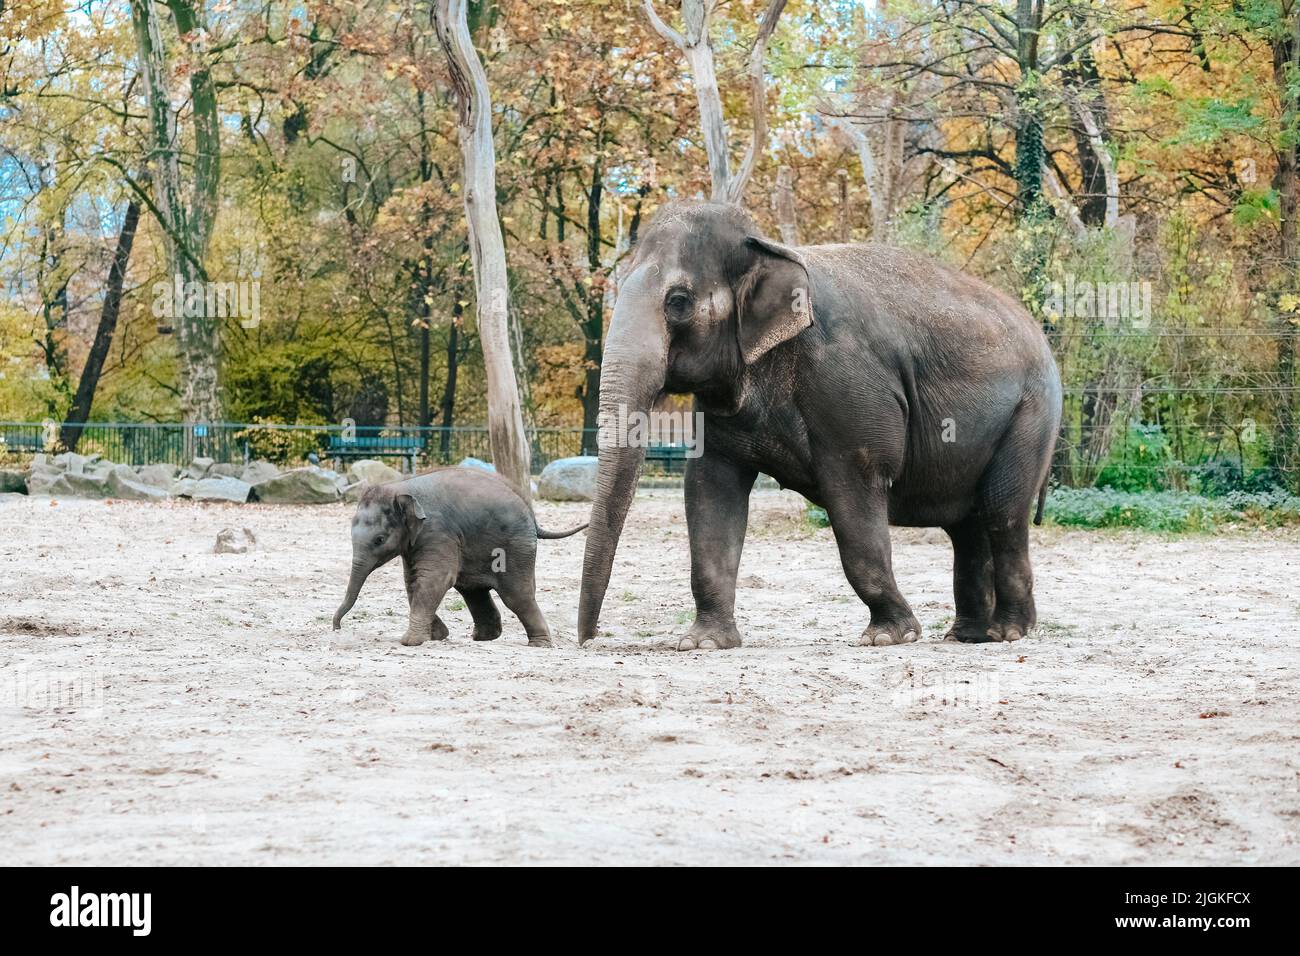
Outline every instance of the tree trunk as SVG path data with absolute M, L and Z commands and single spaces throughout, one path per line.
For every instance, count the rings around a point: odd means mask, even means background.
M 767 45 L 788 0 L 770 0 L 750 54 L 749 65 L 752 119 L 753 129 L 751 141 L 736 176 L 728 185 L 727 198 L 731 203 L 742 204 L 745 189 L 767 140 L 766 101 L 764 66 L 764 58 Z
M 161 27 L 150 0 L 130 0 L 140 66 L 147 92 L 156 212 L 162 228 L 169 273 L 186 288 L 207 281 L 203 263 L 215 216 L 220 154 L 220 129 L 214 83 L 205 64 L 190 72 L 190 94 L 195 136 L 194 181 L 188 213 L 184 206 L 177 131 L 167 79 L 169 73 Z M 218 379 L 220 330 L 217 318 L 201 314 L 193 317 L 184 310 L 174 318 L 178 334 L 182 414 L 186 422 L 213 422 L 221 419 Z M 187 0 L 168 0 L 179 33 L 193 45 L 204 27 L 202 17 Z
M 1021 216 L 1033 213 L 1041 200 L 1043 185 L 1042 169 L 1045 155 L 1042 106 L 1038 89 L 1038 46 L 1042 15 L 1042 0 L 1017 0 L 1017 57 L 1021 80 L 1015 94 L 1016 118 L 1015 137 L 1016 147 L 1015 170 L 1018 187 L 1019 212 Z
M 749 71 L 754 134 L 737 175 L 733 179 L 729 164 L 728 135 L 718 83 L 710 33 L 710 22 L 718 0 L 681 0 L 684 33 L 679 33 L 662 20 L 657 13 L 652 0 L 644 0 L 645 12 L 653 28 L 679 50 L 687 62 L 698 104 L 701 130 L 710 169 L 712 201 L 739 203 L 766 139 L 766 106 L 763 60 L 767 43 L 786 4 L 786 0 L 770 0 L 750 56 Z
M 837 238 L 840 243 L 849 243 L 851 239 L 851 214 L 849 202 L 848 179 L 848 171 L 840 168 L 836 173 L 838 188 L 837 221 Z
M 126 272 L 138 222 L 140 206 L 137 200 L 133 199 L 128 202 L 110 270 L 99 322 L 92 346 L 81 375 L 76 393 L 61 432 L 61 443 L 70 451 L 75 451 L 93 404 L 94 395 L 113 340 L 120 309 Z
M 456 289 L 457 300 L 453 308 L 453 315 L 449 327 L 446 354 L 447 373 L 441 404 L 441 426 L 443 430 L 440 437 L 440 459 L 446 465 L 450 460 L 450 429 L 453 428 L 459 357 L 459 331 L 463 309 L 460 303 L 460 290 Z
M 1092 227 L 1113 227 L 1118 214 L 1118 183 L 1112 158 L 1104 145 L 1110 134 L 1109 113 L 1101 91 L 1101 79 L 1091 47 L 1085 47 L 1078 53 L 1077 62 L 1063 72 L 1063 80 L 1070 91 L 1075 119 L 1072 128 L 1081 175 L 1081 181 L 1077 207 L 1082 224 Z
M 776 183 L 771 200 L 783 244 L 797 247 L 800 242 L 793 186 L 793 171 L 785 165 L 778 168 Z
M 527 501 L 531 501 L 529 470 L 530 454 L 524 429 L 519 392 L 512 361 L 508 328 L 508 289 L 505 251 L 496 206 L 496 179 L 490 96 L 486 77 L 472 42 L 466 18 L 468 0 L 437 0 L 433 12 L 434 27 L 448 60 L 451 82 L 457 99 L 459 135 L 464 171 L 464 198 L 474 276 L 480 339 L 487 379 L 489 435 L 495 469 Z
M 1297 280 L 1297 255 L 1300 251 L 1300 235 L 1297 230 L 1298 180 L 1297 131 L 1300 127 L 1300 93 L 1295 84 L 1295 77 L 1300 68 L 1300 3 L 1292 3 L 1286 14 L 1284 25 L 1273 41 L 1273 74 L 1282 106 L 1281 132 L 1277 169 L 1273 184 L 1280 198 L 1280 247 L 1281 273 L 1278 278 L 1278 292 L 1287 292 L 1294 288 Z M 1292 320 L 1295 316 L 1279 312 L 1275 320 L 1278 334 L 1275 373 L 1279 390 L 1275 410 L 1277 424 L 1270 464 L 1276 469 L 1287 469 L 1296 463 L 1296 418 L 1292 388 L 1295 382 L 1295 338 L 1297 327 Z

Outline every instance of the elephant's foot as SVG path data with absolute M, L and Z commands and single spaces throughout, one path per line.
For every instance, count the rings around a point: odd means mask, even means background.
M 729 649 L 741 646 L 742 641 L 741 636 L 734 623 L 722 624 L 705 623 L 697 619 L 685 636 L 680 639 L 677 647 L 678 651 Z
M 552 648 L 554 646 L 550 637 L 536 637 L 528 639 L 528 647 Z
M 1019 640 L 1027 636 L 1030 630 L 1030 625 L 1020 622 L 995 622 L 986 629 L 984 640 L 990 642 L 1010 642 Z
M 409 630 L 402 638 L 400 642 L 402 645 L 410 647 L 421 645 L 430 639 L 430 633 L 426 631 L 414 633 Z
M 992 622 L 986 630 L 985 640 L 992 642 L 1009 642 L 1019 640 L 1029 635 L 1036 622 L 1036 616 L 1034 604 L 1031 597 L 1018 607 L 1004 610 L 1000 607 L 994 615 Z
M 873 620 L 860 636 L 858 643 L 862 646 L 888 646 L 915 642 L 921 637 L 922 629 L 915 617 L 910 616 L 896 620 Z
M 992 640 L 988 635 L 991 625 L 987 619 L 979 620 L 957 618 L 944 636 L 943 640 L 967 643 L 983 643 Z
M 449 630 L 446 624 L 439 618 L 435 618 L 431 630 L 430 639 L 436 641 L 446 640 L 449 636 Z
M 500 637 L 502 630 L 499 623 L 495 628 L 482 628 L 476 625 L 471 636 L 474 641 L 490 641 L 495 640 Z

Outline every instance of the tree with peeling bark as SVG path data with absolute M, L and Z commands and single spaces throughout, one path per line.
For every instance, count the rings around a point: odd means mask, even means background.
M 491 116 L 491 100 L 486 75 L 473 45 L 467 19 L 467 0 L 436 0 L 433 10 L 434 27 L 448 63 L 450 78 L 458 106 L 458 130 L 463 166 L 463 193 L 476 295 L 477 314 L 487 381 L 488 427 L 494 465 L 498 474 L 511 483 L 526 501 L 531 501 L 529 444 L 524 428 L 518 385 L 512 361 L 508 322 L 509 300 L 507 262 L 496 204 L 496 167 Z
M 188 205 L 182 175 L 182 156 L 178 114 L 173 110 L 167 44 L 154 0 L 130 0 L 139 61 L 138 68 L 145 85 L 148 104 L 150 157 L 152 164 L 154 198 L 150 207 L 163 232 L 168 272 L 186 291 L 207 280 L 204 262 L 214 226 L 220 170 L 221 143 L 215 84 L 205 58 L 206 27 L 203 7 L 189 0 L 166 0 L 180 40 L 189 58 L 189 97 L 193 129 L 192 180 Z M 220 322 L 202 309 L 184 309 L 176 317 L 181 384 L 181 410 L 185 422 L 199 423 L 221 421 L 222 409 L 219 390 Z
M 682 0 L 683 31 L 679 32 L 663 20 L 655 9 L 654 0 L 643 0 L 646 14 L 656 32 L 675 46 L 688 64 L 699 110 L 699 119 L 711 175 L 711 199 L 740 204 L 767 136 L 764 58 L 766 48 L 786 4 L 786 0 L 770 0 L 749 57 L 749 74 L 753 132 L 748 148 L 735 175 L 730 170 L 729 139 L 718 82 L 710 30 L 713 16 L 718 6 L 717 0 Z

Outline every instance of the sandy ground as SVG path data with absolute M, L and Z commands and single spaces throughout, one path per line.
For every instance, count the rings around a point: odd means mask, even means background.
M 540 543 L 539 601 L 558 637 L 555 650 L 528 648 L 513 616 L 497 643 L 470 643 L 470 615 L 457 600 L 443 606 L 453 640 L 403 648 L 405 600 L 396 564 L 375 573 L 339 635 L 329 625 L 344 588 L 351 508 L 116 503 L 0 497 L 0 861 L 6 864 L 641 863 L 1300 863 L 1300 536 L 1293 532 L 1184 537 L 1035 530 L 1040 630 L 1017 645 L 956 646 L 938 640 L 951 616 L 950 553 L 941 532 L 896 531 L 895 573 L 928 634 L 920 644 L 889 649 L 855 645 L 868 616 L 843 578 L 830 532 L 805 527 L 799 498 L 775 491 L 756 494 L 737 601 L 743 649 L 680 654 L 671 649 L 691 618 L 686 532 L 680 494 L 644 491 L 633 508 L 601 622 L 609 633 L 581 651 L 573 642 L 583 537 Z M 250 554 L 212 554 L 218 530 L 248 526 L 260 543 Z M 586 506 L 540 504 L 543 525 L 560 529 L 584 519 Z

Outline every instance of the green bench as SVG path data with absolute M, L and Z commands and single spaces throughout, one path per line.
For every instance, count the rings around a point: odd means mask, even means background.
M 40 453 L 45 451 L 45 443 L 43 435 L 27 433 L 0 432 L 0 452 L 7 451 L 13 453 Z
M 664 472 L 670 474 L 683 473 L 687 457 L 687 446 L 683 444 L 661 444 L 659 445 L 648 445 L 646 452 L 646 462 L 660 465 Z
M 373 435 L 346 436 L 331 433 L 329 437 L 326 456 L 335 460 L 398 457 L 407 460 L 409 474 L 415 474 L 416 459 L 424 450 L 423 440 L 417 437 Z

